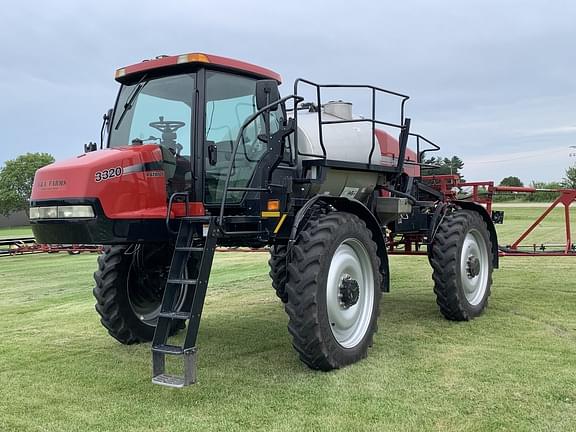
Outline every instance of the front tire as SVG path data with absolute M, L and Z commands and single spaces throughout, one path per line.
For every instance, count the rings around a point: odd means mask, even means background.
M 434 291 L 436 295 L 439 308 L 446 319 L 457 321 L 468 321 L 480 315 L 486 309 L 491 289 L 493 267 L 492 246 L 487 226 L 482 217 L 477 212 L 465 210 L 457 210 L 446 215 L 438 227 L 431 249 L 430 262 L 433 268 Z
M 310 219 L 295 241 L 287 269 L 286 289 L 288 296 L 285 308 L 289 316 L 289 331 L 293 338 L 293 345 L 302 361 L 311 368 L 327 371 L 348 365 L 365 358 L 377 328 L 382 278 L 376 243 L 372 240 L 371 232 L 360 218 L 352 214 L 341 212 L 332 212 L 327 214 L 320 214 Z
M 287 245 L 275 245 L 270 248 L 270 258 L 268 262 L 270 269 L 269 275 L 272 280 L 272 284 L 277 296 L 283 303 L 287 303 L 288 296 L 286 289 L 287 267 L 286 261 Z
M 151 341 L 153 337 L 161 304 L 172 252 L 168 246 L 149 245 L 113 246 L 105 248 L 103 254 L 98 257 L 98 270 L 94 273 L 95 285 L 93 292 L 97 302 L 95 308 L 101 318 L 101 322 L 111 336 L 123 344 L 131 344 Z M 187 300 L 185 287 L 178 296 L 178 306 L 183 307 Z M 175 321 L 172 325 L 171 334 L 175 334 L 183 325 L 183 321 Z

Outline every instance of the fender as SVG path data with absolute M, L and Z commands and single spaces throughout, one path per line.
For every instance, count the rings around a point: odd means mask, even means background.
M 497 237 L 497 233 L 493 222 L 491 216 L 484 207 L 479 204 L 473 202 L 467 201 L 457 201 L 459 200 L 453 202 L 463 209 L 467 210 L 474 211 L 481 215 L 485 222 L 488 228 L 492 245 L 493 262 L 493 266 L 495 269 L 499 268 L 499 249 Z
M 329 205 L 338 210 L 354 214 L 363 220 L 372 233 L 372 239 L 376 242 L 378 255 L 380 259 L 380 271 L 383 276 L 383 280 L 381 288 L 383 292 L 389 292 L 390 287 L 389 264 L 386 246 L 386 241 L 377 219 L 364 204 L 356 200 L 343 197 L 338 197 L 323 195 L 317 195 L 308 201 L 296 214 L 290 237 L 290 244 L 293 243 L 298 233 L 303 227 L 306 217 L 310 212 L 314 205 L 321 202 Z

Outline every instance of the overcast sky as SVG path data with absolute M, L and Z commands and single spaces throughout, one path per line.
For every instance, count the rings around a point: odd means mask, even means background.
M 276 70 L 284 77 L 283 94 L 289 94 L 294 78 L 305 77 L 319 82 L 369 83 L 411 95 L 406 111 L 413 120 L 413 129 L 442 145 L 442 156 L 459 155 L 465 162 L 464 173 L 467 179 L 499 179 L 514 174 L 526 182 L 534 180 L 559 180 L 576 158 L 569 158 L 569 145 L 576 145 L 576 2 L 556 0 L 492 1 L 358 1 L 210 1 L 54 1 L 46 2 L 12 2 L 3 6 L 0 18 L 0 124 L 2 132 L 0 163 L 26 152 L 47 151 L 60 160 L 81 153 L 85 142 L 98 140 L 102 114 L 112 105 L 118 88 L 113 78 L 114 69 L 162 54 L 205 52 L 241 59 Z

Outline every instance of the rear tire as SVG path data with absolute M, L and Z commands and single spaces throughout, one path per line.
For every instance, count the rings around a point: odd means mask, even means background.
M 270 248 L 270 258 L 268 262 L 270 269 L 269 275 L 272 280 L 272 285 L 278 297 L 283 303 L 287 303 L 288 296 L 286 289 L 287 267 L 286 255 L 287 251 L 287 246 L 283 245 L 275 245 Z
M 298 236 L 292 249 L 291 260 L 288 264 L 286 287 L 288 298 L 285 308 L 289 316 L 289 331 L 293 338 L 293 345 L 302 361 L 311 368 L 327 371 L 345 366 L 365 358 L 377 327 L 382 277 L 379 271 L 380 263 L 377 253 L 377 247 L 363 221 L 355 215 L 342 212 L 333 212 L 312 217 Z
M 434 291 L 436 295 L 439 308 L 446 319 L 457 321 L 468 321 L 480 315 L 486 309 L 491 288 L 493 267 L 492 248 L 489 232 L 485 222 L 477 212 L 464 210 L 458 210 L 446 215 L 438 227 L 431 249 L 430 262 L 433 268 Z
M 166 279 L 163 273 L 169 268 L 171 253 L 171 249 L 167 247 L 159 247 L 155 245 L 155 250 L 144 255 L 149 257 L 139 268 L 137 273 L 135 261 L 138 249 L 133 249 L 130 253 L 127 246 L 114 246 L 105 248 L 103 254 L 98 257 L 98 270 L 94 273 L 95 285 L 93 292 L 97 302 L 95 308 L 101 318 L 101 322 L 111 336 L 123 344 L 131 344 L 151 341 L 154 334 Z M 175 321 L 172 325 L 171 334 L 175 334 L 183 325 L 184 321 Z M 186 292 L 181 292 L 179 304 L 185 304 Z M 145 248 L 144 244 L 136 247 Z M 142 282 L 151 279 L 148 283 Z

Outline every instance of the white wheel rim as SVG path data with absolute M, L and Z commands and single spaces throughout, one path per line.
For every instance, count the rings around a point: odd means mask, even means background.
M 328 318 L 332 333 L 338 343 L 345 348 L 352 348 L 358 345 L 363 339 L 369 327 L 372 316 L 374 301 L 374 276 L 371 259 L 364 245 L 356 239 L 351 238 L 343 241 L 335 251 L 330 264 L 326 288 L 326 299 Z M 343 303 L 342 299 L 343 285 L 343 280 L 354 281 L 358 284 L 358 292 L 357 301 L 350 305 Z
M 475 306 L 481 303 L 486 291 L 489 274 L 489 257 L 486 243 L 481 233 L 477 229 L 472 229 L 467 233 L 462 246 L 462 251 L 460 261 L 460 276 L 464 293 L 467 300 L 470 305 Z

